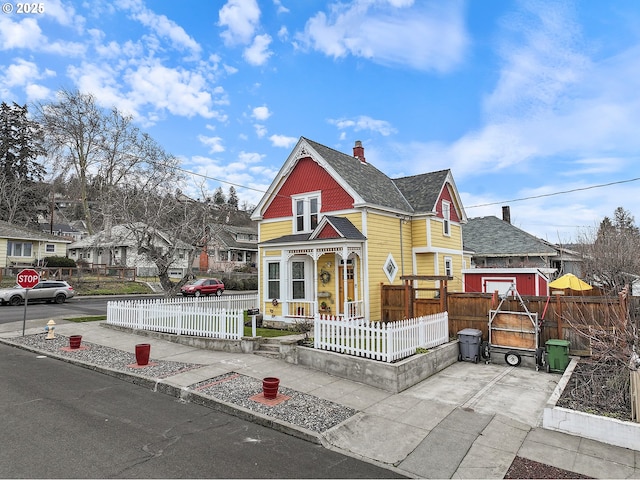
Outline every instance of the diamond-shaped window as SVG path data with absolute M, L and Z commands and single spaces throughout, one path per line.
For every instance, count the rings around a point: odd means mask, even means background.
M 398 271 L 397 265 L 391 253 L 390 253 L 387 258 L 383 267 L 385 274 L 391 283 L 393 282 Z

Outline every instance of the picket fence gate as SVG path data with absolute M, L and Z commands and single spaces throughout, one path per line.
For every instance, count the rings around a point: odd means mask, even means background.
M 447 311 L 431 315 L 391 322 L 371 322 L 363 319 L 347 320 L 332 316 L 322 315 L 316 316 L 314 323 L 314 347 L 316 348 L 388 362 L 392 362 L 415 354 L 418 348 L 432 348 L 449 342 L 448 317 Z

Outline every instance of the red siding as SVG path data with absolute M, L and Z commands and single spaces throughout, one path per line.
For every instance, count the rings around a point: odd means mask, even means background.
M 456 205 L 452 198 L 450 185 L 447 183 L 440 196 L 437 202 L 436 207 L 437 216 L 443 219 L 442 210 L 442 200 L 448 201 L 451 205 L 450 210 L 450 220 L 453 222 L 460 223 L 460 216 L 457 210 Z
M 336 230 L 334 229 L 332 225 L 327 224 L 320 233 L 317 238 L 340 238 L 340 236 Z
M 497 280 L 511 277 L 515 277 L 516 288 L 520 295 L 541 295 L 543 296 L 547 294 L 547 282 L 543 276 L 533 273 L 519 273 L 515 271 L 512 273 L 503 270 L 494 274 L 488 273 L 464 273 L 464 288 L 465 292 L 470 292 L 493 293 L 485 290 L 485 282 L 494 278 Z M 536 285 L 539 287 L 536 292 Z
M 267 208 L 262 217 L 267 218 L 273 218 L 288 217 L 292 215 L 292 207 L 291 196 L 316 191 L 322 191 L 321 202 L 321 213 L 353 208 L 354 199 L 322 168 L 310 158 L 300 159 L 277 193 L 276 197 Z

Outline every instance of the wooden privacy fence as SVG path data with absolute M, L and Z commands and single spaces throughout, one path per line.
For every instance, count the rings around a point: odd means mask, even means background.
M 107 323 L 124 327 L 170 333 L 178 335 L 190 335 L 214 338 L 239 339 L 244 335 L 244 311 L 254 307 L 257 303 L 257 295 L 230 295 L 225 297 L 186 299 L 156 299 L 115 301 L 107 303 Z
M 528 310 L 537 315 L 540 328 L 540 346 L 544 346 L 548 339 L 563 339 L 569 341 L 572 354 L 581 355 L 589 355 L 591 351 L 588 338 L 579 332 L 593 328 L 612 328 L 622 315 L 619 299 L 610 297 L 578 296 L 580 297 L 556 295 L 552 297 L 524 296 L 522 298 Z M 465 328 L 473 328 L 483 331 L 483 339 L 488 339 L 488 312 L 500 302 L 496 295 L 477 293 L 449 293 L 448 298 L 450 331 L 454 334 Z M 516 298 L 506 298 L 501 308 L 504 311 L 521 312 L 525 311 Z
M 367 358 L 389 362 L 408 357 L 415 354 L 417 348 L 431 348 L 449 342 L 448 317 L 447 311 L 437 314 L 387 323 L 383 322 L 370 322 L 363 319 L 347 320 L 332 316 L 317 315 L 314 321 L 314 348 L 322 349 Z
M 481 329 L 483 340 L 489 340 L 489 311 L 496 308 L 501 299 L 496 294 L 474 293 L 448 293 L 444 281 L 440 282 L 440 289 L 414 289 L 410 281 L 435 277 L 413 277 L 402 277 L 405 281 L 404 285 L 381 285 L 381 318 L 384 323 L 446 311 L 449 316 L 449 331 L 453 337 L 464 328 Z M 561 339 L 570 341 L 571 354 L 582 355 L 590 355 L 591 349 L 587 336 L 589 329 L 613 328 L 621 318 L 625 318 L 624 307 L 621 303 L 620 298 L 599 296 L 574 296 L 555 295 L 551 296 L 522 296 L 529 312 L 537 314 L 540 327 L 539 345 L 543 347 L 548 339 Z M 516 298 L 511 297 L 506 299 L 501 308 L 502 311 L 524 312 L 523 307 Z M 432 298 L 420 298 L 420 293 L 425 290 L 438 291 Z

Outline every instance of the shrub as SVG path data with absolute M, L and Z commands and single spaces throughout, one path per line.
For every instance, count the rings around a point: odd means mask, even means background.
M 72 259 L 67 257 L 55 256 L 51 256 L 43 258 L 43 264 L 48 267 L 76 267 L 76 262 Z

